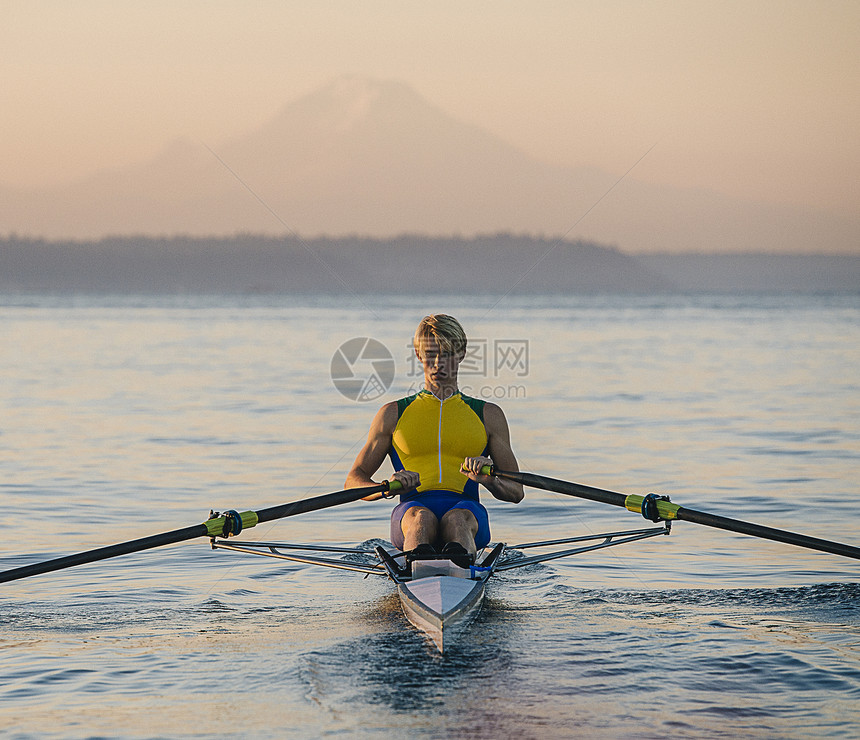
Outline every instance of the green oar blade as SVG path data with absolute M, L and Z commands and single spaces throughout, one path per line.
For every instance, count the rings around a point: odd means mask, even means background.
M 817 538 L 784 530 L 764 526 L 685 508 L 667 501 L 656 501 L 656 508 L 661 518 L 681 520 L 730 531 L 860 560 L 860 548 L 854 546 Z M 491 474 L 532 487 L 626 508 L 637 513 L 642 513 L 643 496 L 623 494 L 529 473 L 501 471 L 493 468 Z
M 221 516 L 203 523 L 159 534 L 45 561 L 0 572 L 0 583 L 6 582 L 72 567 L 118 556 L 185 541 L 199 537 L 210 537 L 222 535 L 227 517 Z M 240 515 L 243 528 L 253 527 L 257 523 L 270 521 L 356 501 L 374 493 L 399 489 L 399 484 L 385 482 L 375 486 L 349 489 L 271 507 L 255 512 L 244 512 Z

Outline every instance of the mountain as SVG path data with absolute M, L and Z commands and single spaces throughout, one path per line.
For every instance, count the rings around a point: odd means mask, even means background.
M 235 233 L 392 236 L 407 232 L 434 235 L 497 233 L 563 234 L 620 246 L 625 252 L 730 251 L 853 252 L 860 243 L 860 220 L 734 199 L 714 193 L 647 184 L 629 175 L 613 188 L 620 176 L 587 168 L 561 168 L 541 162 L 483 130 L 452 118 L 402 83 L 347 76 L 284 107 L 270 122 L 253 132 L 213 147 L 189 140 L 177 140 L 149 162 L 98 173 L 73 184 L 40 191 L 0 190 L 0 232 L 66 239 L 92 239 L 108 234 L 191 235 L 226 235 Z

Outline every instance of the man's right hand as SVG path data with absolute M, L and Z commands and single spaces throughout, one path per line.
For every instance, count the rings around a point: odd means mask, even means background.
M 404 470 L 393 473 L 389 479 L 391 481 L 398 481 L 402 487 L 402 493 L 406 493 L 417 488 L 420 484 L 420 476 L 418 472 Z

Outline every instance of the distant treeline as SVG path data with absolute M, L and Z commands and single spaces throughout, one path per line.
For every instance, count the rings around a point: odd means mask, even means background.
M 252 235 L 207 238 L 187 237 L 112 237 L 95 242 L 49 241 L 12 237 L 0 240 L 0 289 L 25 291 L 178 293 L 183 292 L 300 292 L 401 293 L 434 291 L 490 293 L 512 289 L 517 292 L 647 291 L 670 288 L 670 284 L 618 250 L 589 243 L 506 234 L 466 238 L 449 238 L 405 235 L 389 239 L 268 237 Z
M 407 293 L 644 293 L 674 291 L 783 291 L 860 290 L 860 256 L 784 255 L 659 255 L 633 257 L 613 248 L 587 242 L 502 233 L 469 238 L 404 235 L 388 239 L 271 237 L 252 235 L 225 237 L 112 237 L 93 242 L 43 240 L 11 236 L 0 239 L 0 290 L 20 292 L 107 293 Z

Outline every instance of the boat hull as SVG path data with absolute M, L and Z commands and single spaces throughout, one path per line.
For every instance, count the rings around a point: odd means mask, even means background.
M 397 583 L 398 590 L 404 614 L 413 625 L 427 634 L 436 646 L 439 652 L 443 652 L 460 628 L 469 622 L 477 614 L 483 599 L 486 581 L 443 575 L 438 575 Z

